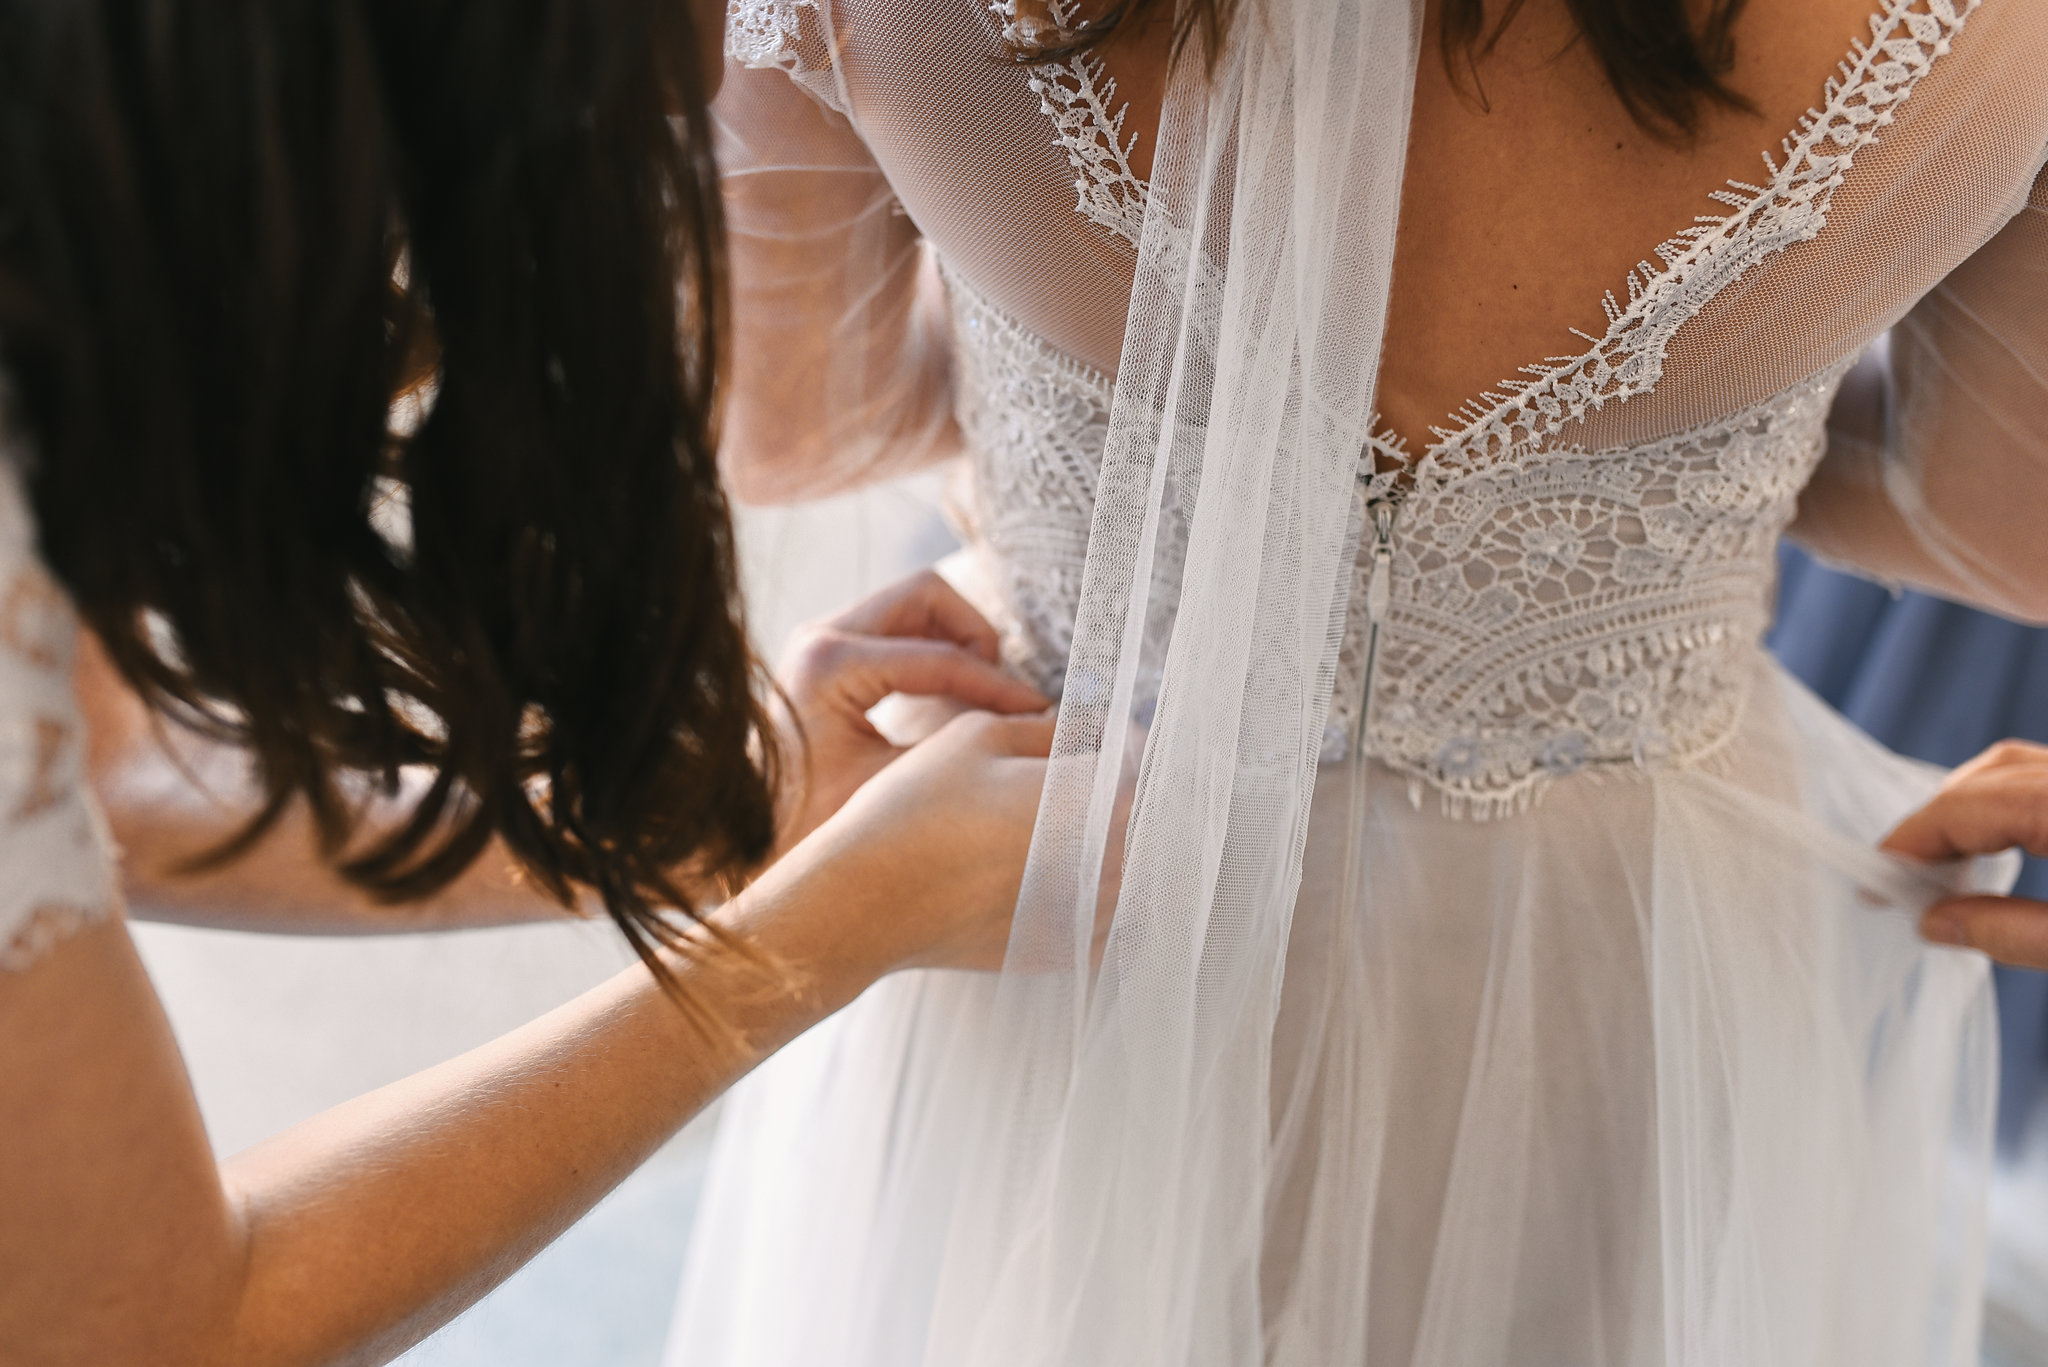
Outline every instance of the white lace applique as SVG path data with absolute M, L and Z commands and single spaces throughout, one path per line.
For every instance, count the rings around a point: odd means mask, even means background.
M 1778 539 L 1825 444 L 1825 419 L 1848 360 L 1724 420 L 1635 448 L 1587 452 L 1548 445 L 1576 418 L 1654 386 L 1670 339 L 1715 293 L 1776 252 L 1817 235 L 1857 152 L 1870 144 L 1963 25 L 1976 0 L 1888 0 L 1859 42 L 1759 186 L 1736 185 L 1716 196 L 1733 211 L 1681 233 L 1631 275 L 1627 307 L 1608 299 L 1609 327 L 1582 355 L 1539 366 L 1461 410 L 1464 423 L 1411 462 L 1391 437 L 1374 439 L 1412 474 L 1401 497 L 1365 750 L 1461 815 L 1485 817 L 1522 809 L 1555 779 L 1605 766 L 1630 770 L 1699 763 L 1735 733 L 1768 624 Z M 992 561 L 1012 622 L 1013 651 L 1040 686 L 1057 687 L 1071 637 L 1109 403 L 1109 379 L 1063 355 L 955 279 L 951 280 L 960 362 L 960 416 L 974 452 L 971 538 Z M 1121 125 L 1091 70 L 1088 87 L 1046 80 L 1042 97 L 1083 178 L 1116 191 L 1080 190 L 1080 213 L 1135 238 L 1145 191 L 1105 149 L 1123 150 Z M 1360 563 L 1323 756 L 1341 758 L 1355 729 L 1363 687 L 1365 564 Z M 1383 474 L 1368 492 L 1385 494 L 1395 482 Z M 1171 624 L 1147 622 L 1148 639 Z
M 726 11 L 725 52 L 733 60 L 748 68 L 784 67 L 795 62 L 794 50 L 799 31 L 799 9 L 815 7 L 815 0 L 729 0 Z
M 1064 355 L 975 292 L 957 273 L 942 267 L 952 315 L 959 419 L 970 454 L 971 486 L 959 514 L 965 540 L 983 556 L 1003 601 L 1005 656 L 1043 690 L 1058 696 L 1072 642 L 1074 607 L 1079 598 L 1101 454 L 1107 436 L 1112 386 L 1107 376 Z
M 1557 452 L 1411 486 L 1400 506 L 1365 736 L 1369 754 L 1410 777 L 1412 797 L 1434 787 L 1451 813 L 1485 818 L 1525 808 L 1550 782 L 1597 765 L 1647 770 L 1702 761 L 1733 736 L 1740 722 L 1771 611 L 1776 545 L 1824 448 L 1826 417 L 1849 362 L 1845 361 L 1794 388 L 1723 420 L 1653 443 L 1608 453 Z M 1364 691 L 1366 646 L 1360 604 L 1370 567 L 1361 564 L 1334 693 L 1324 758 L 1342 758 Z
M 67 598 L 34 557 L 31 526 L 14 472 L 0 453 L 0 971 L 21 971 L 40 961 L 57 943 L 111 912 L 117 896 L 110 841 L 85 784 L 83 727 L 70 686 L 77 625 Z
M 823 0 L 726 0 L 725 55 L 742 66 L 752 69 L 779 69 L 787 72 L 795 83 L 820 102 L 849 119 L 853 116 L 837 78 L 825 32 Z
M 8 941 L 0 944 L 0 973 L 22 972 L 38 964 L 61 943 L 104 918 L 108 910 L 105 904 L 91 907 L 59 903 L 46 903 L 36 907 Z
M 1029 88 L 1036 94 L 1075 173 L 1076 212 L 1135 245 L 1141 238 L 1149 187 L 1133 172 L 1129 158 L 1137 136 L 1122 133 L 1128 107 L 1116 104 L 1116 86 L 1100 59 L 1085 51 L 1061 60 L 1035 62 L 1030 68 Z M 999 25 L 1001 40 L 1014 53 L 1027 55 L 1071 44 L 1084 34 L 1088 21 L 1080 16 L 1078 0 L 989 0 L 989 9 Z
M 1149 187 L 1133 173 L 1129 158 L 1137 135 L 1123 136 L 1127 105 L 1111 109 L 1117 89 L 1099 59 L 1083 53 L 1064 62 L 1036 68 L 1029 85 L 1040 97 L 1042 110 L 1051 118 L 1075 172 L 1076 212 L 1134 244 L 1141 239 Z
M 1606 299 L 1610 328 L 1581 356 L 1539 366 L 1468 406 L 1416 463 L 1396 542 L 1389 619 L 1383 627 L 1366 741 L 1371 754 L 1441 792 L 1449 809 L 1485 816 L 1526 806 L 1550 780 L 1591 764 L 1646 767 L 1697 762 L 1731 735 L 1740 717 L 1751 657 L 1768 625 L 1775 545 L 1824 446 L 1825 415 L 1848 362 L 1725 420 L 1621 453 L 1545 449 L 1558 432 L 1593 410 L 1647 391 L 1658 382 L 1669 341 L 1715 294 L 1771 255 L 1821 233 L 1834 191 L 1965 22 L 1976 0 L 1889 0 L 1785 147 L 1766 186 L 1734 185 L 1714 196 L 1735 211 L 1680 233 L 1631 275 L 1629 306 Z M 1355 593 L 1324 757 L 1341 755 L 1361 702 L 1364 619 Z

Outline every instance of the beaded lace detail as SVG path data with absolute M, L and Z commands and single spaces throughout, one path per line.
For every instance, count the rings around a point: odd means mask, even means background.
M 1825 421 L 1849 360 L 1721 421 L 1653 443 L 1609 452 L 1560 451 L 1412 485 L 1401 505 L 1366 733 L 1369 754 L 1409 776 L 1414 797 L 1433 786 L 1453 813 L 1485 817 L 1523 808 L 1551 781 L 1599 764 L 1647 769 L 1696 763 L 1720 747 L 1738 728 L 1770 615 L 1777 543 L 1826 444 Z M 1340 656 L 1325 758 L 1343 755 L 1365 685 L 1365 632 L 1359 622 L 1369 567 L 1360 565 L 1353 593 L 1353 621 Z
M 1582 354 L 1537 365 L 1459 410 L 1460 421 L 1412 462 L 1389 436 L 1369 444 L 1400 456 L 1407 471 L 1364 745 L 1367 753 L 1441 795 L 1449 811 L 1483 818 L 1523 808 L 1553 780 L 1601 765 L 1647 769 L 1701 761 L 1735 733 L 1770 609 L 1775 546 L 1825 445 L 1825 420 L 1847 360 L 1752 408 L 1654 443 L 1608 452 L 1559 448 L 1557 435 L 1589 412 L 1655 386 L 1670 338 L 1720 290 L 1772 254 L 1817 235 L 1858 151 L 1871 143 L 1962 26 L 1976 0 L 1888 0 L 1794 134 L 1760 186 L 1736 183 L 1714 196 L 1732 210 L 1680 233 L 1630 275 L 1627 306 L 1607 298 L 1608 328 Z M 1009 615 L 1013 653 L 1041 686 L 1056 687 L 1070 641 L 1112 384 L 1104 375 L 1073 362 L 952 277 L 961 421 L 974 452 L 969 537 L 990 560 Z M 1041 76 L 1041 100 L 1079 175 L 1077 212 L 1137 241 L 1145 203 L 1100 69 Z M 1363 695 L 1365 568 L 1360 564 L 1323 757 L 1344 755 Z M 1367 480 L 1364 496 L 1395 494 L 1392 474 Z

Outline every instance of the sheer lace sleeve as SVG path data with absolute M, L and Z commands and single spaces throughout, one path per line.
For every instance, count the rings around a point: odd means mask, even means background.
M 836 69 L 821 0 L 728 0 L 725 49 L 730 60 L 747 69 L 780 69 L 821 104 L 845 116 L 851 113 Z
M 1992 239 L 1941 281 L 1858 363 L 1831 418 L 1828 455 L 1802 506 L 1795 536 L 1821 554 L 1898 582 L 1914 584 L 2024 620 L 2048 621 L 2048 365 L 2048 174 L 2042 175 L 2019 210 Z
M 734 5 L 725 81 L 713 109 L 728 218 L 733 327 L 730 388 L 722 449 L 728 483 L 743 502 L 783 502 L 821 496 L 935 462 L 954 453 L 959 445 L 950 400 L 948 335 L 943 290 L 917 231 L 845 113 L 846 102 L 830 65 L 825 12 L 815 5 L 773 2 Z
M 111 843 L 84 783 L 82 723 L 71 688 L 71 670 L 77 625 L 66 598 L 34 554 L 32 526 L 14 469 L 0 459 L 0 973 L 30 968 L 58 941 L 109 912 L 117 894 Z

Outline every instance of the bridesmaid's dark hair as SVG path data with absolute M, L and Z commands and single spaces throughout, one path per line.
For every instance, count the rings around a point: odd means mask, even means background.
M 641 956 L 683 942 L 693 880 L 735 876 L 771 845 L 775 761 L 738 602 L 732 529 L 714 463 L 723 237 L 690 7 L 678 0 L 0 0 L 0 373 L 46 559 L 123 673 L 161 713 L 250 751 L 267 803 L 219 859 L 238 854 L 303 797 L 330 860 L 383 900 L 418 899 L 460 874 L 495 835 L 557 899 L 592 888 Z M 371 791 L 401 799 L 404 820 L 370 831 L 362 812 Z
M 1685 141 L 1697 133 L 1706 105 L 1748 110 L 1752 105 L 1725 81 L 1735 61 L 1732 28 L 1746 0 L 1712 0 L 1703 7 L 1688 0 L 1564 0 L 1583 39 L 1589 44 L 1618 98 L 1639 127 L 1668 140 Z M 1478 66 L 1519 14 L 1526 0 L 1507 0 L 1495 21 L 1487 21 L 1487 0 L 1441 0 L 1439 56 L 1452 79 L 1485 102 Z M 1179 0 L 1174 17 L 1174 50 L 1177 56 L 1197 34 L 1212 62 L 1247 7 L 1256 16 L 1257 0 Z M 1022 55 L 1031 62 L 1055 59 L 1100 42 L 1120 24 L 1156 7 L 1160 0 L 1113 0 L 1072 45 Z

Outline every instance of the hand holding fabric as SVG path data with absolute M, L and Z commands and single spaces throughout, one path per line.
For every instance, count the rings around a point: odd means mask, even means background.
M 2048 855 L 2048 746 L 2008 739 L 1957 769 L 1934 799 L 1895 828 L 1882 845 L 1885 850 L 1926 861 L 1945 861 L 2021 848 L 2034 855 Z M 1930 909 L 1922 923 L 1922 934 L 1935 942 L 1979 949 L 2001 963 L 2048 971 L 2048 904 L 2025 898 L 1978 894 L 1950 898 Z
M 936 572 L 924 571 L 882 590 L 842 613 L 799 629 L 777 673 L 784 690 L 778 719 L 792 770 L 785 788 L 776 857 L 794 846 L 841 807 L 854 792 L 904 752 L 868 719 L 868 712 L 892 693 L 932 698 L 1000 714 L 1037 713 L 1051 706 L 1050 700 L 999 666 L 997 631 Z

